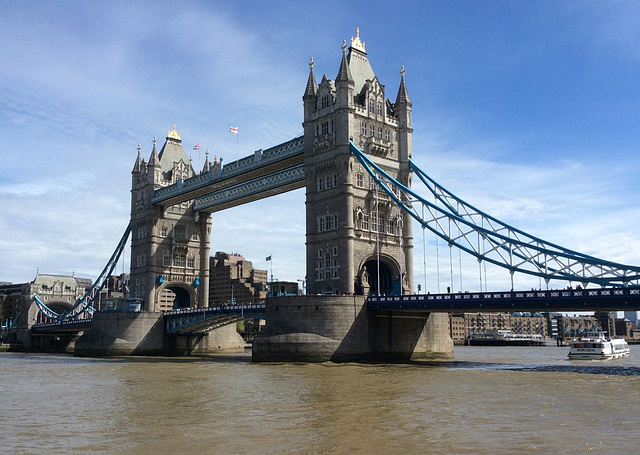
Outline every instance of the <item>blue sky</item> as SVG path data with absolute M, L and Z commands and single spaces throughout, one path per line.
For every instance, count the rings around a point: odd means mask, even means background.
M 403 64 L 413 108 L 413 155 L 419 166 L 452 192 L 495 217 L 548 241 L 613 261 L 640 266 L 640 204 L 639 197 L 640 97 L 640 10 L 635 2 L 413 1 L 404 2 L 286 1 L 117 2 L 4 2 L 0 24 L 0 125 L 0 281 L 32 281 L 37 271 L 97 277 L 130 219 L 130 176 L 139 143 L 147 159 L 156 135 L 161 145 L 174 123 L 195 166 L 201 168 L 205 149 L 228 162 L 236 158 L 236 138 L 228 127 L 239 126 L 239 156 L 289 140 L 302 132 L 302 97 L 312 56 L 316 77 L 336 78 L 343 40 L 350 40 L 358 26 L 373 69 L 394 102 Z M 271 269 L 264 257 L 272 255 L 275 278 L 293 280 L 304 278 L 304 191 L 297 191 L 213 215 L 212 251 L 240 252 L 258 268 Z M 478 263 L 454 256 L 454 266 L 440 244 L 441 287 L 449 286 L 449 271 L 454 268 L 454 289 L 478 289 Z M 427 238 L 427 288 L 436 291 L 435 240 Z M 421 229 L 414 227 L 416 283 L 424 282 Z M 508 272 L 488 270 L 489 289 L 510 288 Z M 516 278 L 516 287 L 538 286 L 538 279 Z M 117 271 L 128 271 L 129 252 Z M 201 153 L 190 150 L 199 142 Z

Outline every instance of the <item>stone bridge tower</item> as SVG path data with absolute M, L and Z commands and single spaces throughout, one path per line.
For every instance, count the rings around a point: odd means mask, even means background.
M 311 58 L 309 78 L 304 95 L 304 159 L 306 182 L 306 203 L 307 289 L 310 294 L 399 294 L 413 292 L 412 226 L 410 217 L 396 206 L 390 198 L 376 190 L 374 182 L 350 151 L 350 140 L 388 173 L 409 188 L 411 183 L 411 172 L 409 166 L 412 150 L 411 104 L 405 84 L 403 68 L 395 103 L 386 98 L 385 90 L 372 69 L 358 31 L 348 48 L 345 41 L 342 47 L 342 59 L 336 79 L 331 80 L 324 76 L 318 86 L 315 77 Z
M 169 131 L 161 151 L 157 153 L 155 137 L 151 154 L 148 162 L 141 158 L 139 146 L 138 155 L 132 173 L 131 224 L 132 232 L 130 296 L 143 299 L 144 310 L 159 311 L 175 308 L 208 307 L 209 273 L 209 262 L 211 219 L 210 215 L 192 211 L 193 200 L 167 207 L 151 204 L 155 189 L 195 176 L 195 172 L 187 155 L 174 125 L 173 131 Z M 207 158 L 203 171 L 209 172 L 210 165 Z

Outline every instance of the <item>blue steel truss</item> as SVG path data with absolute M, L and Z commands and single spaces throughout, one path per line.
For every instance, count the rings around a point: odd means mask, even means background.
M 202 334 L 222 326 L 238 322 L 244 319 L 250 318 L 255 319 L 265 319 L 265 304 L 236 305 L 225 305 L 216 307 L 187 309 L 181 309 L 167 312 L 164 314 L 165 326 L 165 333 L 169 335 L 193 335 Z
M 73 320 L 82 314 L 92 316 L 95 311 L 93 305 L 114 269 L 125 247 L 126 243 L 131 231 L 131 225 L 129 224 L 107 264 L 91 287 L 87 291 L 84 296 L 79 298 L 71 309 L 60 314 L 56 313 L 41 301 L 37 295 L 33 296 L 35 302 L 42 313 L 51 320 L 59 322 Z
M 604 260 L 574 251 L 537 238 L 498 220 L 468 204 L 442 187 L 410 161 L 411 169 L 434 197 L 436 202 L 430 202 L 396 180 L 367 157 L 352 141 L 351 150 L 380 188 L 399 206 L 423 226 L 447 242 L 449 246 L 454 246 L 475 257 L 479 261 L 486 261 L 507 269 L 512 275 L 516 272 L 544 278 L 547 283 L 552 279 L 597 284 L 603 286 L 626 286 L 632 281 L 640 279 L 640 267 L 626 265 Z

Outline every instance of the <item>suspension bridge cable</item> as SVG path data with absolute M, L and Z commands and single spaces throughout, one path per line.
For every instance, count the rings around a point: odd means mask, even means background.
M 640 267 L 626 265 L 604 260 L 568 249 L 540 239 L 506 224 L 476 209 L 440 186 L 423 172 L 410 160 L 410 167 L 436 198 L 436 203 L 429 202 L 407 187 L 393 178 L 350 142 L 352 152 L 373 178 L 375 183 L 399 206 L 425 227 L 447 242 L 484 261 L 486 270 L 486 262 L 517 272 L 541 277 L 547 280 L 554 279 L 579 281 L 584 284 L 591 283 L 616 286 L 627 286 L 630 282 L 640 279 Z M 443 224 L 445 218 L 457 225 L 463 234 L 454 240 Z M 480 248 L 470 237 L 471 232 L 477 232 L 490 247 L 479 253 Z M 430 219 L 424 219 L 416 211 L 415 204 L 418 200 L 428 208 Z M 390 189 L 393 185 L 404 194 L 403 201 Z M 460 214 L 451 203 L 456 201 L 460 203 Z M 438 207 L 437 200 L 443 203 L 444 207 Z M 508 259 L 510 250 L 512 260 Z
M 424 280 L 425 294 L 427 291 L 427 269 L 426 248 L 425 228 L 426 227 L 422 226 L 423 246 L 423 262 Z M 422 204 L 422 209 L 423 219 L 424 217 L 424 204 Z

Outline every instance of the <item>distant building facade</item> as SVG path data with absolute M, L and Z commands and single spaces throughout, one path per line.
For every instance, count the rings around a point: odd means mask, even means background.
M 241 304 L 254 303 L 262 299 L 266 298 L 268 290 L 267 285 L 268 274 L 267 270 L 254 269 L 252 263 L 239 254 L 231 254 L 223 252 L 217 252 L 215 256 L 210 258 L 209 305 L 214 306 L 222 304 L 237 303 Z
M 59 314 L 71 309 L 79 298 L 84 296 L 92 283 L 90 279 L 72 276 L 43 274 L 38 273 L 32 282 L 0 285 L 0 318 L 3 324 L 11 323 L 26 337 L 20 341 L 27 347 L 30 342 L 27 330 L 35 323 L 49 322 L 47 318 L 42 314 L 34 300 L 34 294 L 50 309 Z

